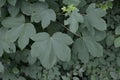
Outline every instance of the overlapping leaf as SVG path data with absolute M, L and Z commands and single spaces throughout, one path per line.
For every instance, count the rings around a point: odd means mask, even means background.
M 7 40 L 11 42 L 15 42 L 18 38 L 18 46 L 22 49 L 23 49 L 28 45 L 30 37 L 36 33 L 36 31 L 33 24 L 29 23 L 25 23 L 25 19 L 23 15 L 20 15 L 16 17 L 9 17 L 5 19 L 2 21 L 2 25 L 5 27 L 9 28 L 11 29 L 7 31 L 6 35 L 5 35 Z
M 89 53 L 87 48 L 83 40 L 83 39 L 80 38 L 78 39 L 74 42 L 73 48 L 73 52 L 74 54 L 78 54 L 78 58 L 84 63 L 90 62 L 89 61 Z
M 103 56 L 103 47 L 100 45 L 102 44 L 100 44 L 93 39 L 91 38 L 93 37 L 83 37 L 83 40 L 87 48 L 91 55 L 95 57 L 99 57 Z
M 31 49 L 31 53 L 32 57 L 36 57 L 40 59 L 41 62 L 44 67 L 50 69 L 48 68 L 54 67 L 52 66 L 56 63 L 57 59 L 59 59 L 63 61 L 69 61 L 71 56 L 71 51 L 69 47 L 67 45 L 73 44 L 72 43 L 73 41 L 72 40 L 69 36 L 60 32 L 55 33 L 51 38 L 48 33 L 42 32 L 44 33 L 39 33 L 32 37 L 32 41 L 33 40 L 36 42 L 32 45 Z
M 117 26 L 116 30 L 115 28 L 115 33 L 116 35 L 120 35 L 120 24 L 119 26 Z
M 17 1 L 18 0 L 7 0 L 9 4 L 10 4 L 14 6 L 16 5 Z
M 83 23 L 84 21 L 83 17 L 79 12 L 78 14 L 78 10 L 76 10 L 74 11 L 69 14 L 69 18 L 66 20 L 64 22 L 65 25 L 69 25 L 70 30 L 74 33 L 78 30 L 79 24 L 79 23 Z M 66 16 L 68 16 L 67 14 Z
M 115 39 L 114 44 L 116 48 L 119 47 L 120 47 L 120 37 L 119 37 Z
M 17 16 L 20 10 L 18 6 L 15 6 L 9 5 L 8 10 L 11 16 L 15 17 L 16 16 Z
M 42 73 L 41 69 L 42 70 L 41 66 L 39 66 L 35 64 L 27 67 L 22 68 L 22 70 L 21 71 L 25 73 L 26 76 L 30 76 L 31 78 L 38 79 L 39 78 L 40 80 L 41 76 L 41 71 Z
M 86 20 L 86 22 L 85 22 L 88 28 L 91 27 L 92 27 L 98 30 L 103 31 L 107 29 L 107 25 L 104 19 L 100 18 L 104 16 L 105 16 L 106 12 L 103 10 L 99 8 L 98 7 L 97 9 L 95 4 L 93 4 L 89 5 L 89 6 L 86 12 L 87 12 L 87 15 L 85 16 Z
M 4 52 L 4 51 L 8 53 L 12 52 L 11 51 L 15 52 L 16 50 L 15 45 L 9 41 L 8 42 L 5 38 L 5 35 L 7 31 L 8 30 L 4 28 L 0 28 L 0 56 L 2 56 Z
M 2 79 L 5 80 L 18 80 L 16 76 L 13 74 L 7 71 L 6 72 L 5 71 L 3 75 L 2 73 Z
M 16 5 L 17 1 L 18 0 L 0 0 L 0 7 L 2 7 L 6 2 L 6 1 L 10 4 L 14 6 Z
M 31 4 L 27 2 L 23 2 L 22 7 L 23 8 L 21 8 L 23 13 L 27 15 L 30 15 L 31 16 L 31 20 L 32 22 L 36 22 L 37 23 L 41 21 L 42 27 L 45 28 L 49 26 L 47 25 L 49 25 L 51 21 L 56 21 L 56 15 L 54 11 L 54 10 L 48 8 L 48 5 L 45 3 L 40 2 L 38 3 Z

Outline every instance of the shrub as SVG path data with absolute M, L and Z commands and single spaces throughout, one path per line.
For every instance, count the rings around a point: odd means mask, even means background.
M 59 0 L 0 0 L 0 78 L 3 80 L 82 80 L 120 80 L 120 68 L 119 70 L 120 64 L 120 49 L 119 51 L 120 43 L 120 12 L 119 8 L 120 2 L 119 0 L 114 1 L 112 0 L 103 0 L 105 1 L 99 0 Z

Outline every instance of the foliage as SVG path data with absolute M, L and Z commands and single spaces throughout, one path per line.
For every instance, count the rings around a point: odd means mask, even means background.
M 119 51 L 120 43 L 120 4 L 120 0 L 62 0 L 0 0 L 0 79 L 5 80 L 119 80 L 120 78 L 120 49 Z

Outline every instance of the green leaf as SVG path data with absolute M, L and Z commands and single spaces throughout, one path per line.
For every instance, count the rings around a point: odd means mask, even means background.
M 55 1 L 57 0 L 51 0 L 53 1 L 49 0 L 46 0 L 46 3 L 50 6 L 48 7 L 52 9 L 56 12 L 59 12 L 60 11 L 59 4 Z
M 63 0 L 63 3 L 67 5 L 69 5 L 74 4 L 72 5 L 78 6 L 80 2 L 80 0 Z
M 84 21 L 83 17 L 79 12 L 78 14 L 78 10 L 76 10 L 74 11 L 69 14 L 69 18 L 66 20 L 64 22 L 65 25 L 69 25 L 70 29 L 73 33 L 77 33 L 75 32 L 77 31 L 79 27 L 79 23 L 83 23 Z M 67 14 L 67 16 L 68 16 L 68 15 Z
M 117 57 L 116 61 L 118 66 L 120 66 L 120 57 Z
M 22 13 L 28 15 L 28 16 L 32 15 L 33 9 L 32 8 L 32 4 L 26 1 L 22 1 L 22 2 L 21 6 L 22 4 L 21 9 Z
M 29 58 L 27 58 L 30 65 L 32 65 L 38 60 L 36 58 L 31 56 L 30 54 L 28 57 Z
M 2 23 L 3 26 L 8 28 L 17 27 L 21 25 L 22 23 L 23 25 L 25 21 L 25 17 L 23 15 L 19 15 L 15 17 L 8 17 L 3 20 Z
M 70 80 L 70 78 L 66 76 L 62 76 L 62 80 Z
M 73 80 L 79 80 L 79 77 L 73 77 Z
M 18 45 L 22 51 L 27 45 L 28 45 L 30 37 L 34 34 L 36 33 L 36 31 L 33 24 L 29 23 L 25 23 L 25 19 L 24 16 L 20 15 L 21 16 L 13 17 L 9 17 L 2 21 L 4 22 L 2 22 L 3 26 L 4 26 L 8 28 L 9 28 L 11 29 L 7 31 L 6 35 L 6 39 L 11 42 L 15 42 L 18 38 Z M 10 21 L 13 20 L 15 21 Z
M 36 14 L 38 13 L 39 14 L 41 12 L 46 9 L 48 9 L 48 5 L 47 4 L 43 2 L 39 2 L 31 4 L 30 2 L 26 1 L 22 1 L 21 9 L 24 14 L 32 17 L 30 18 L 33 18 L 35 13 L 37 17 L 38 16 L 40 16 Z
M 107 46 L 112 46 L 114 43 L 115 38 L 113 34 L 108 34 L 108 36 L 106 38 L 106 42 Z
M 36 31 L 33 24 L 29 23 L 26 23 L 24 26 L 24 27 L 20 35 L 19 36 L 18 43 L 19 47 L 23 50 L 26 46 L 27 44 L 28 46 L 30 37 L 36 33 Z
M 86 11 L 88 15 L 89 14 L 95 13 L 96 15 L 96 16 L 100 17 L 104 17 L 106 15 L 106 11 L 105 11 L 100 8 L 96 8 L 96 5 L 97 4 L 93 3 L 89 5 Z
M 88 20 L 87 16 L 84 16 L 84 21 L 85 25 L 84 23 L 85 27 L 87 27 L 87 29 L 84 30 L 83 33 L 86 33 L 86 30 L 88 33 L 89 30 L 89 34 L 95 35 L 95 30 L 93 26 L 91 26 Z M 88 28 L 88 31 L 87 30 Z
M 39 78 L 40 80 L 39 76 L 40 76 L 42 71 L 42 67 L 35 64 L 27 67 L 23 67 L 21 71 L 21 72 L 25 73 L 26 76 L 30 76 L 31 78 L 38 79 Z
M 60 32 L 56 32 L 53 36 L 52 38 L 57 41 L 64 44 L 69 45 L 73 43 L 73 40 L 71 39 L 72 38 L 67 35 Z
M 7 40 L 11 42 L 15 42 L 18 38 L 20 34 L 22 31 L 24 24 L 22 24 L 22 25 L 18 27 L 14 27 L 8 31 L 7 31 L 6 35 L 5 35 Z
M 41 21 L 41 22 L 43 29 L 47 27 L 49 26 L 47 25 L 49 25 L 51 21 L 56 21 L 56 15 L 54 11 L 55 10 L 49 9 L 48 10 L 48 5 L 46 3 L 42 3 L 41 1 L 41 3 L 37 3 L 31 4 L 27 2 L 22 2 L 22 12 L 27 15 L 31 15 L 31 20 L 32 22 L 36 22 L 37 23 Z
M 0 17 L 2 17 L 2 16 L 1 13 L 2 15 L 1 11 L 1 7 L 0 9 Z
M 17 67 L 14 67 L 12 70 L 13 73 L 15 74 L 19 74 L 20 71 L 19 70 Z
M 87 19 L 86 23 L 90 24 L 88 25 L 91 26 L 97 29 L 98 30 L 103 31 L 107 29 L 107 25 L 105 21 L 105 19 L 104 21 L 101 17 L 105 16 L 106 12 L 105 11 L 100 9 L 101 8 L 95 8 L 96 5 L 94 4 L 93 4 L 89 5 L 89 6 L 86 12 L 87 12 L 86 19 L 87 17 L 86 21 Z
M 103 56 L 103 47 L 93 39 L 90 37 L 83 37 L 83 39 L 85 43 L 87 48 L 91 55 L 95 57 L 99 57 Z
M 96 41 L 100 41 L 104 40 L 106 36 L 106 32 L 104 31 L 99 31 L 97 30 L 96 29 L 95 34 L 94 36 Z
M 41 13 L 41 11 L 37 11 L 36 15 L 35 13 L 34 15 L 33 13 L 34 19 L 32 18 L 33 21 L 37 22 L 37 23 L 41 21 L 41 22 L 43 29 L 47 27 L 48 27 L 48 26 L 50 23 L 50 21 L 56 21 L 56 16 L 55 12 L 51 9 L 47 9 L 43 10 Z
M 38 0 L 44 2 L 46 1 L 44 0 Z
M 96 80 L 96 76 L 95 75 L 91 75 L 90 80 Z
M 7 0 L 9 4 L 13 5 L 14 7 L 16 4 L 17 0 Z
M 50 24 L 50 21 L 56 21 L 56 16 L 55 12 L 51 9 L 50 9 L 43 11 L 40 15 L 41 17 L 42 27 L 45 28 Z
M 89 14 L 85 17 L 87 17 L 87 20 L 89 24 L 90 25 L 98 30 L 102 31 L 106 30 L 107 26 L 105 21 L 102 19 L 95 16 L 95 14 Z
M 2 63 L 0 61 L 0 72 L 4 72 L 4 67 Z
M 13 74 L 7 71 L 3 73 L 5 74 L 2 75 L 2 79 L 5 80 L 17 80 L 17 77 Z
M 19 8 L 16 6 L 9 5 L 8 10 L 11 16 L 13 17 L 17 16 L 19 12 Z
M 80 0 L 80 5 L 79 3 L 78 8 L 81 8 L 87 4 L 85 0 Z
M 8 53 L 10 53 L 10 50 L 12 50 L 15 51 L 15 47 L 13 47 L 15 45 L 9 41 L 8 41 L 5 39 L 5 34 L 6 34 L 7 30 L 6 28 L 3 28 L 4 27 L 0 28 L 0 56 L 2 56 L 4 51 Z M 13 47 L 13 48 L 12 47 Z
M 71 56 L 70 52 L 71 53 L 70 49 L 67 45 L 73 44 L 72 43 L 73 41 L 72 40 L 69 36 L 60 32 L 55 33 L 51 38 L 48 33 L 42 32 L 44 33 L 39 33 L 32 37 L 32 41 L 33 40 L 36 42 L 32 45 L 31 49 L 31 53 L 32 57 L 36 57 L 40 59 L 41 62 L 44 67 L 49 69 L 49 68 L 53 67 L 57 60 L 57 58 L 63 61 L 69 61 Z
M 0 58 L 3 54 L 4 53 L 2 48 L 0 48 Z
M 54 23 L 52 23 L 48 26 L 47 31 L 50 35 L 54 34 L 54 33 L 59 31 L 63 29 L 62 25 L 60 23 L 56 22 Z M 55 27 L 56 26 L 58 27 Z M 51 28 L 52 28 L 52 29 L 51 30 Z
M 120 47 L 120 37 L 116 38 L 114 42 L 114 46 L 117 48 L 118 47 Z
M 73 52 L 74 54 L 78 54 L 78 58 L 84 63 L 88 63 L 89 61 L 89 53 L 85 44 L 81 38 L 77 39 L 74 43 L 73 48 Z
M 120 35 L 120 26 L 119 26 L 115 29 L 115 33 L 116 35 Z
M 28 61 L 27 57 L 28 59 L 28 55 L 30 55 L 30 51 L 27 49 L 23 49 L 25 50 L 19 51 L 17 49 L 17 52 L 10 54 L 10 57 L 16 61 L 18 63 L 22 62 L 27 63 Z
M 118 79 L 118 74 L 115 72 L 110 72 L 111 77 L 116 80 Z
M 16 80 L 26 80 L 24 77 L 20 77 Z

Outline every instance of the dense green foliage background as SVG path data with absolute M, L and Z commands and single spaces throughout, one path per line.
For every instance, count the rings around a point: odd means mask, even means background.
M 0 0 L 0 79 L 5 80 L 119 80 L 120 78 L 120 20 L 120 0 Z

